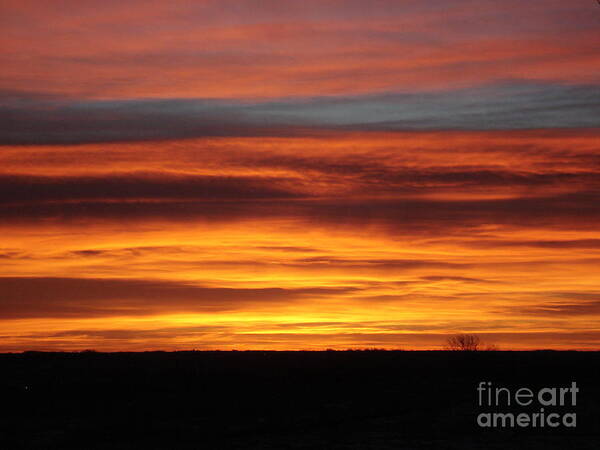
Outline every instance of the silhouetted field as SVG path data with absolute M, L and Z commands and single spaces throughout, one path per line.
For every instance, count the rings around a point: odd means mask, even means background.
M 1 449 L 288 449 L 600 449 L 600 352 L 404 352 L 390 351 L 254 352 L 36 353 L 0 355 L 0 389 L 4 418 L 0 421 Z M 539 388 L 569 386 L 575 380 L 580 389 L 575 407 L 562 407 L 577 413 L 577 428 L 480 428 L 475 419 L 483 410 L 477 403 L 479 381 L 492 381 L 495 386 Z

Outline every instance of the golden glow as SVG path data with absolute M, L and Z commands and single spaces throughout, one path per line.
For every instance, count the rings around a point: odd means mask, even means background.
M 175 216 L 163 211 L 148 215 L 123 210 L 124 216 L 80 211 L 72 217 L 6 218 L 2 224 L 3 276 L 69 280 L 104 280 L 117 285 L 90 285 L 101 293 L 95 299 L 74 302 L 84 309 L 70 312 L 58 291 L 51 302 L 34 304 L 31 310 L 2 321 L 4 350 L 28 348 L 168 349 L 199 348 L 342 348 L 372 346 L 394 348 L 439 348 L 447 333 L 472 329 L 504 348 L 588 348 L 594 344 L 598 314 L 593 308 L 598 285 L 597 266 L 600 256 L 600 232 L 592 224 L 559 214 L 528 217 L 526 210 L 504 219 L 505 212 L 477 203 L 489 187 L 474 180 L 386 179 L 387 174 L 413 173 L 442 166 L 445 174 L 464 170 L 469 161 L 478 160 L 477 171 L 518 169 L 519 174 L 585 172 L 585 155 L 592 155 L 598 133 L 541 132 L 337 134 L 311 138 L 217 139 L 62 147 L 6 147 L 0 157 L 3 172 L 52 176 L 64 178 L 85 176 L 108 177 L 132 171 L 157 178 L 172 176 L 257 176 L 285 185 L 302 186 L 298 199 L 241 201 L 247 208 L 237 211 L 238 201 L 226 200 L 205 202 L 186 199 Z M 574 185 L 550 178 L 548 182 L 519 185 L 519 179 L 492 187 L 493 193 L 505 192 L 508 199 L 537 198 L 574 191 Z M 147 301 L 135 295 L 145 282 L 156 283 L 162 297 Z M 426 214 L 429 183 L 432 188 L 429 195 L 453 217 Z M 64 205 L 67 200 L 76 208 L 91 201 L 82 192 L 73 199 L 50 201 Z M 353 206 L 385 204 L 364 217 Z M 372 180 L 352 164 L 375 170 L 378 178 Z M 116 199 L 117 205 L 130 200 L 144 209 L 144 199 Z M 418 192 L 401 188 L 417 184 Z M 536 153 L 519 151 L 536 146 Z M 259 214 L 252 211 L 266 204 Z
M 33 349 L 71 349 L 126 350 L 163 349 L 441 348 L 448 333 L 473 332 L 502 348 L 599 348 L 600 179 L 598 94 L 600 63 L 597 5 L 592 2 L 520 1 L 437 2 L 382 0 L 374 7 L 366 1 L 324 0 L 74 1 L 5 0 L 0 7 L 2 22 L 0 65 L 0 331 L 0 352 Z

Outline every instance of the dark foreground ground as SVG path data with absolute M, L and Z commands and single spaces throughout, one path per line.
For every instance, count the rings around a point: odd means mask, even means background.
M 600 352 L 414 352 L 350 351 L 346 352 L 258 352 L 34 353 L 0 355 L 0 402 L 3 417 L 0 421 L 0 449 L 326 449 L 600 449 Z M 491 381 L 495 387 L 523 388 L 568 387 L 576 380 L 579 390 L 576 406 L 566 406 L 545 408 L 546 412 L 577 413 L 576 428 L 478 428 L 476 415 L 491 409 L 478 406 L 477 387 L 479 381 Z

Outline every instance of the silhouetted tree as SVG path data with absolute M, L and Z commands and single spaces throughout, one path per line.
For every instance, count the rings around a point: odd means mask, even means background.
M 459 334 L 448 337 L 447 342 L 447 346 L 449 350 L 458 351 L 475 351 L 479 350 L 481 344 L 481 340 L 477 335 L 469 334 Z

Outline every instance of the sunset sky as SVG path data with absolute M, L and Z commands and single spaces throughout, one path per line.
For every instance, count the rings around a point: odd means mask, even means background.
M 380 347 L 410 349 L 441 349 L 448 334 L 468 332 L 504 349 L 600 349 L 600 5 L 594 0 L 301 0 L 50 0 L 0 0 L 0 351 L 45 350 L 307 349 Z

